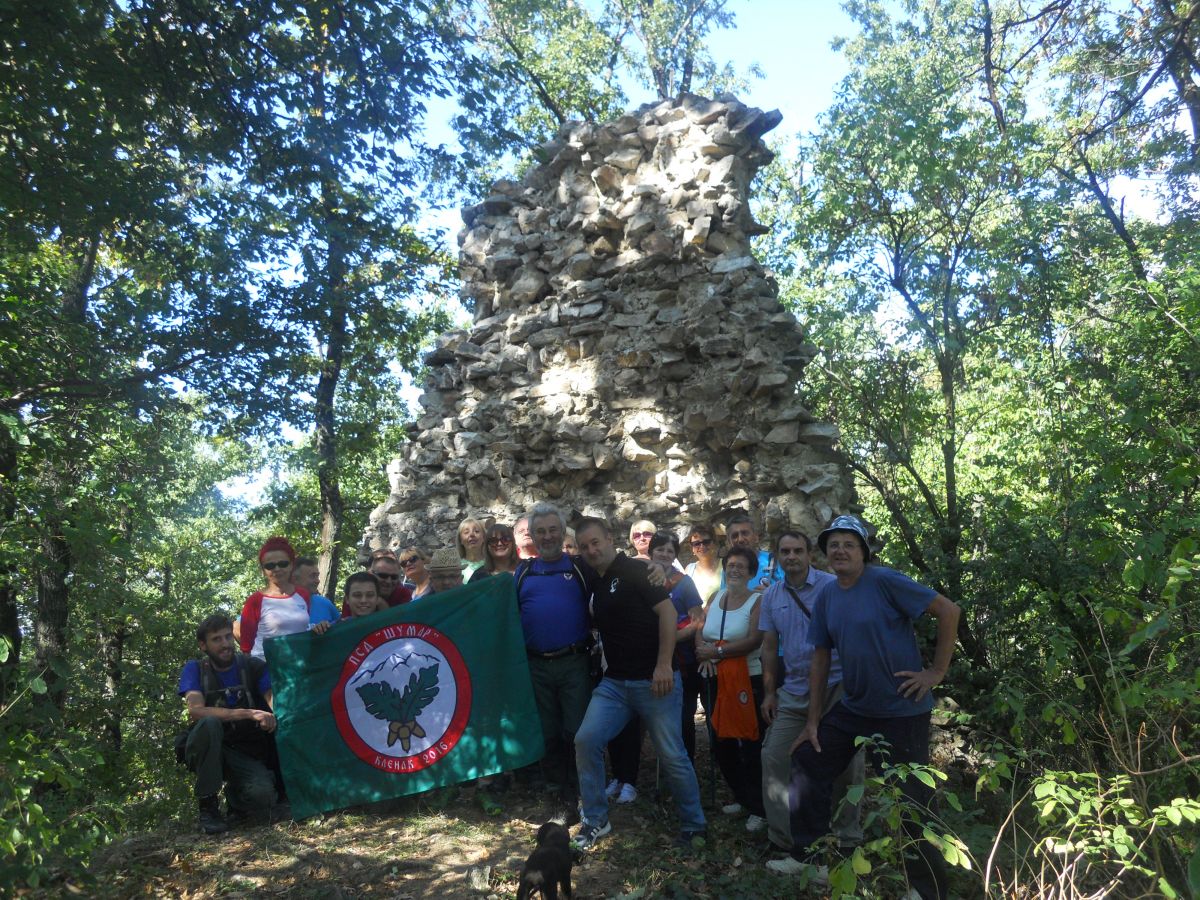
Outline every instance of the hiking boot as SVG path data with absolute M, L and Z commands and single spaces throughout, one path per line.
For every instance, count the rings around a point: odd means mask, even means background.
M 574 847 L 579 850 L 584 851 L 592 849 L 601 837 L 608 835 L 612 830 L 611 824 L 607 820 L 599 824 L 583 822 L 575 836 L 572 842 Z
M 686 850 L 697 849 L 702 848 L 705 844 L 707 838 L 707 834 L 706 830 L 683 830 L 676 838 L 674 842 L 676 846 Z
M 214 835 L 229 831 L 229 825 L 221 815 L 217 795 L 197 799 L 199 812 L 198 819 L 200 828 L 205 834 Z

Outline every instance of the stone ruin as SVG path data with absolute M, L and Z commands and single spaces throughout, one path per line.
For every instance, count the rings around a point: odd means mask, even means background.
M 769 535 L 792 523 L 814 536 L 834 514 L 857 508 L 850 477 L 832 449 L 838 428 L 814 419 L 795 393 L 802 371 L 815 352 L 794 316 L 779 303 L 776 280 L 752 256 L 750 238 L 766 230 L 752 219 L 748 191 L 756 171 L 773 157 L 761 139 L 782 116 L 746 106 L 727 94 L 712 100 L 686 94 L 681 99 L 650 104 L 607 124 L 569 123 L 535 153 L 539 161 L 520 182 L 499 181 L 485 200 L 464 210 L 459 242 L 463 300 L 476 314 L 472 327 L 444 334 L 428 357 L 417 435 L 389 466 L 390 496 L 371 516 L 365 547 L 447 546 L 466 516 L 511 523 L 535 502 L 549 498 L 572 520 L 583 514 L 606 517 L 619 531 L 641 517 L 681 534 L 691 523 L 720 523 L 735 510 L 748 510 Z

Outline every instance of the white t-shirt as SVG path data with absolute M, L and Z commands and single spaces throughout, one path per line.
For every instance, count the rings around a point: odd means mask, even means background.
M 264 594 L 261 601 L 261 611 L 256 635 L 251 654 L 260 658 L 265 658 L 264 641 L 270 638 L 307 631 L 310 626 L 308 606 L 300 594 L 295 593 L 285 597 Z
M 760 596 L 758 592 L 752 593 L 739 609 L 727 611 L 721 608 L 720 603 L 724 601 L 726 595 L 723 589 L 713 598 L 713 602 L 709 605 L 702 635 L 706 641 L 715 642 L 722 639 L 727 642 L 740 640 L 750 635 L 750 617 Z M 749 674 L 753 676 L 762 673 L 761 648 L 757 648 L 746 656 Z

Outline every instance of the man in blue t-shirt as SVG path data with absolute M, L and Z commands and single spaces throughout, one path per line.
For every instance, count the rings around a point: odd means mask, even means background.
M 815 862 L 812 845 L 829 832 L 832 783 L 856 754 L 855 739 L 880 735 L 889 747 L 871 753 L 876 768 L 902 763 L 927 765 L 933 688 L 943 680 L 954 652 L 960 608 L 949 599 L 893 570 L 870 563 L 868 531 L 861 521 L 852 516 L 838 516 L 819 536 L 818 543 L 836 577 L 818 592 L 808 636 L 814 648 L 809 677 L 810 698 L 806 728 L 795 741 L 789 802 L 793 850 L 790 858 L 768 862 L 770 870 L 796 875 Z M 923 823 L 905 820 L 905 829 L 920 851 L 920 859 L 904 861 L 911 889 L 923 900 L 944 900 L 947 890 L 943 859 L 939 849 L 922 839 Z M 912 623 L 926 612 L 937 618 L 937 637 L 932 666 L 924 666 Z M 842 666 L 843 700 L 821 717 L 833 648 L 837 648 Z M 933 790 L 911 775 L 902 782 L 903 793 L 918 809 L 930 806 Z M 828 873 L 818 866 L 813 874 L 818 880 Z
M 208 835 L 227 831 L 228 825 L 220 813 L 218 796 L 224 782 L 230 812 L 241 817 L 269 813 L 276 799 L 275 775 L 269 766 L 272 734 L 276 726 L 270 681 L 264 661 L 236 652 L 231 620 L 223 614 L 212 614 L 201 622 L 196 633 L 202 656 L 185 664 L 179 678 L 178 693 L 183 697 L 192 724 L 182 748 L 184 761 L 196 775 L 195 795 L 198 799 L 200 828 Z
M 782 581 L 784 577 L 782 569 L 768 551 L 759 549 L 759 536 L 749 515 L 740 512 L 731 517 L 726 524 L 726 539 L 729 547 L 742 547 L 756 553 L 759 563 L 757 573 L 750 586 L 752 590 L 764 590 L 772 584 Z
M 589 672 L 589 656 L 592 646 L 585 575 L 579 561 L 562 553 L 565 524 L 561 514 L 551 503 L 539 503 L 529 512 L 529 525 L 539 556 L 521 562 L 513 574 L 535 700 L 541 721 L 545 745 L 542 770 L 548 787 L 559 794 L 569 825 L 577 821 L 578 780 L 575 767 L 574 738 L 588 705 L 592 687 Z
M 311 627 L 323 622 L 336 623 L 340 617 L 340 612 L 331 600 L 318 593 L 319 567 L 317 560 L 311 557 L 297 557 L 294 563 L 292 579 L 296 586 L 306 588 L 311 595 L 309 610 Z

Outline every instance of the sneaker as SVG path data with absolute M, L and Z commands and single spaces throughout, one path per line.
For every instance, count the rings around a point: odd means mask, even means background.
M 765 818 L 752 814 L 746 820 L 745 828 L 749 833 L 757 832 L 765 828 L 767 823 Z
M 744 810 L 743 806 L 739 803 L 734 802 L 734 803 L 727 804 L 721 807 L 721 812 L 728 815 L 736 815 L 742 813 Z
M 817 865 L 806 863 L 789 856 L 781 859 L 770 860 L 766 864 L 767 869 L 775 873 L 790 876 L 797 876 L 808 872 L 808 884 L 820 887 L 828 886 L 828 867 L 823 865 Z
M 700 830 L 694 831 L 688 830 L 684 830 L 675 838 L 675 845 L 683 849 L 696 849 L 703 848 L 707 838 L 707 834 L 706 830 Z M 700 842 L 698 845 L 696 841 Z
M 612 779 L 606 787 L 605 792 L 606 797 L 610 799 L 614 798 L 621 791 L 622 785 L 620 781 L 616 779 Z
M 899 900 L 923 900 L 921 894 L 914 888 L 910 888 Z
M 601 837 L 608 835 L 612 829 L 611 825 L 607 820 L 601 824 L 582 823 L 572 842 L 574 847 L 579 850 L 584 851 L 592 849 Z
M 229 831 L 229 826 L 220 813 L 217 795 L 198 799 L 198 807 L 199 811 L 198 820 L 200 828 L 205 834 L 212 835 L 220 834 Z
M 638 793 L 634 785 L 626 783 L 621 786 L 619 794 L 615 801 L 620 804 L 627 804 L 636 801 Z

